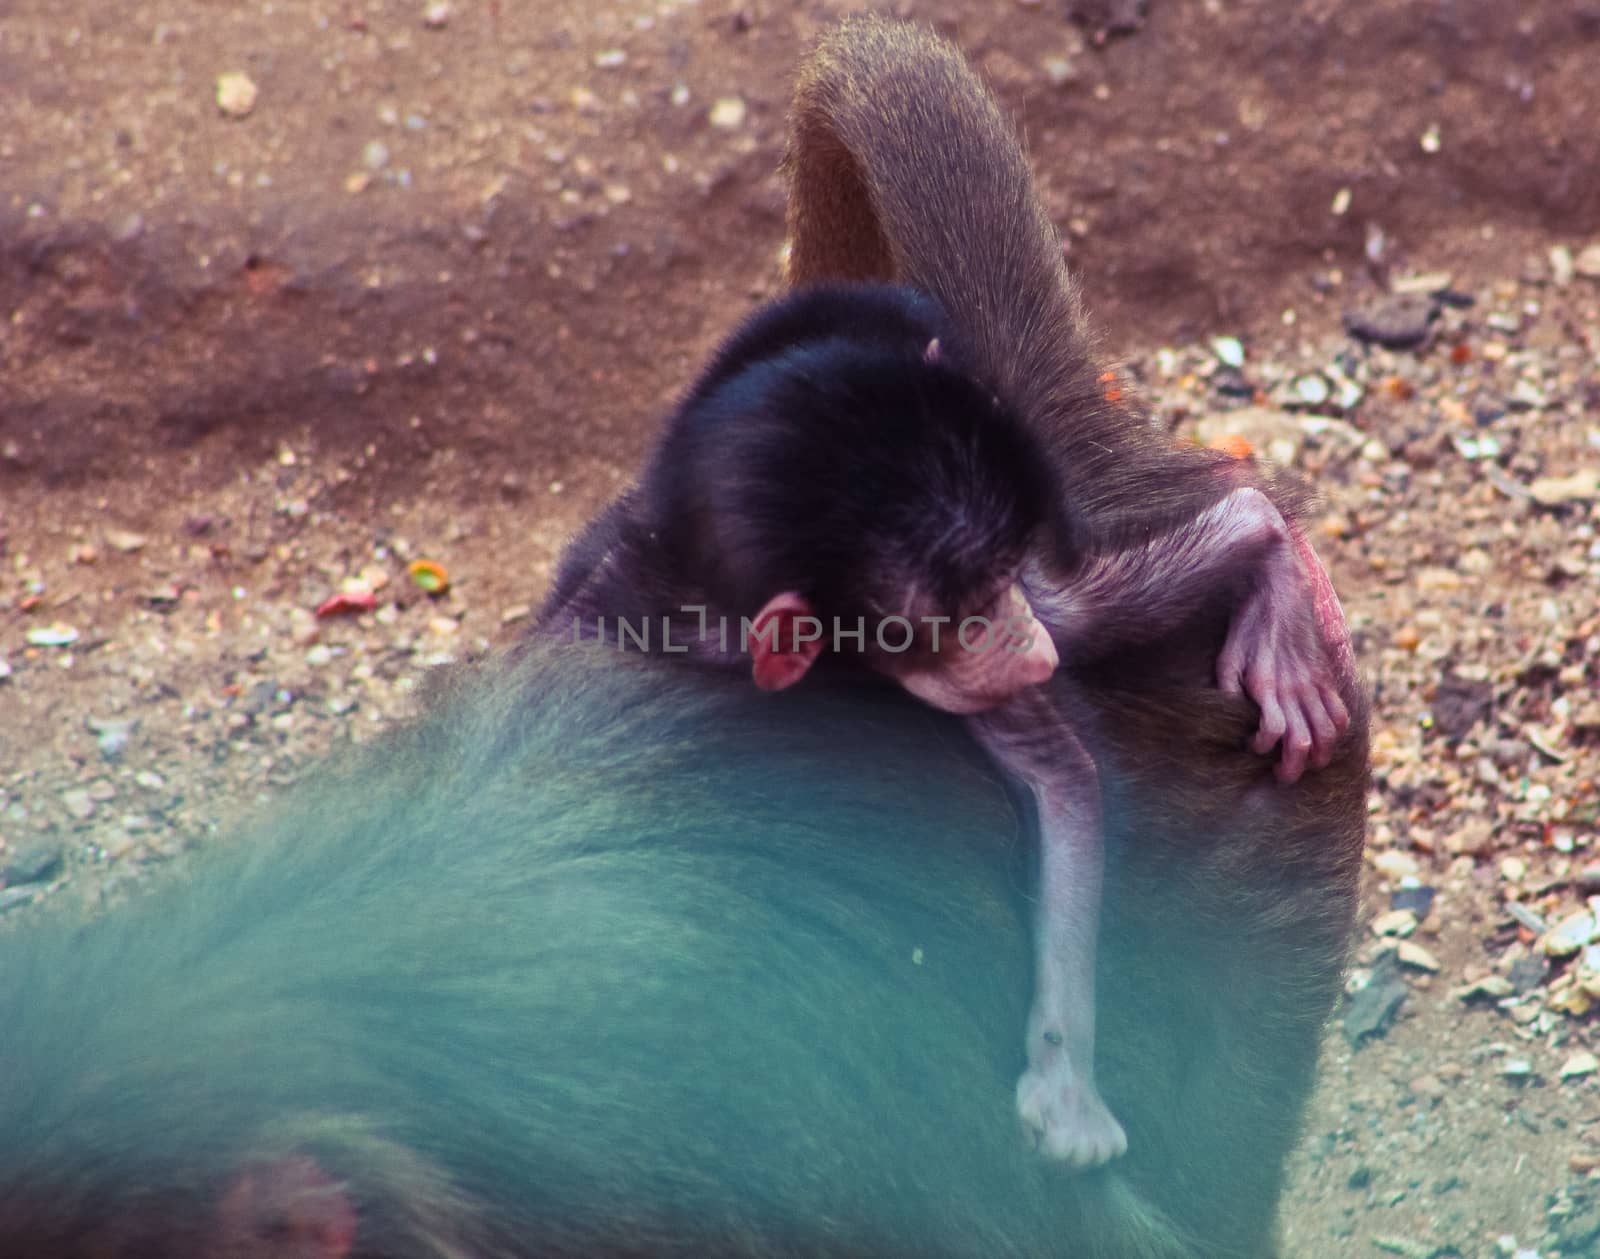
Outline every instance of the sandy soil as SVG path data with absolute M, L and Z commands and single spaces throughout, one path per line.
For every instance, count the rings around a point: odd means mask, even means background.
M 783 192 L 775 177 L 791 66 L 841 4 L 457 1 L 452 7 L 382 0 L 279 0 L 248 6 L 11 0 L 0 26 L 0 850 L 8 922 L 53 896 L 109 901 L 329 748 L 393 718 L 432 662 L 482 654 L 513 635 L 565 538 L 630 474 L 662 408 L 721 334 L 776 283 Z M 1015 115 L 1108 344 L 1165 423 L 1206 436 L 1235 431 L 1314 478 L 1328 499 L 1319 533 L 1377 694 L 1370 903 L 1375 929 L 1413 934 L 1397 970 L 1373 934 L 1352 981 L 1405 999 L 1356 1050 L 1336 1027 L 1284 1219 L 1291 1255 L 1600 1254 L 1600 1136 L 1583 945 L 1547 964 L 1545 927 L 1584 909 L 1600 773 L 1595 473 L 1600 467 L 1600 278 L 1600 131 L 1600 5 L 1539 0 L 1152 0 L 1140 28 L 1099 41 L 1094 16 L 1135 7 L 1003 0 L 929 0 L 893 10 L 934 22 L 966 46 Z M 1376 350 L 1346 333 L 1342 317 L 1404 287 L 1448 292 L 1419 348 Z M 318 621 L 311 610 L 360 575 L 385 578 L 374 614 Z M 430 600 L 403 575 L 416 557 L 447 566 L 451 592 Z M 218 78 L 237 73 L 256 89 L 243 117 L 218 109 Z M 1389 912 L 1433 893 L 1419 926 Z

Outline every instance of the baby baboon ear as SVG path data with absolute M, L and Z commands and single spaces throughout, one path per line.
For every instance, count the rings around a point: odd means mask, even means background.
M 802 679 L 820 654 L 822 646 L 822 628 L 809 601 L 796 592 L 784 592 L 769 599 L 753 620 L 750 641 L 753 679 L 762 691 L 778 691 L 786 689 Z

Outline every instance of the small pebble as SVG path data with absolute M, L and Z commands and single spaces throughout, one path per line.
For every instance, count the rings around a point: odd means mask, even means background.
M 219 109 L 224 115 L 235 118 L 246 117 L 252 110 L 258 98 L 258 87 L 244 72 L 225 72 L 216 79 L 215 98 Z
M 725 97 L 717 100 L 711 107 L 708 117 L 711 126 L 723 130 L 736 130 L 742 127 L 746 118 L 747 109 L 744 101 L 737 97 Z
M 137 719 L 98 719 L 90 718 L 86 724 L 96 736 L 98 749 L 102 757 L 109 761 L 117 760 L 123 753 L 133 733 L 139 724 Z
M 1336 381 L 1336 395 L 1335 402 L 1339 410 L 1346 412 L 1352 411 L 1360 402 L 1364 396 L 1364 389 L 1359 383 L 1349 378 L 1340 376 Z
M 1406 966 L 1430 973 L 1438 973 L 1441 969 L 1441 964 L 1431 952 L 1422 946 L 1410 940 L 1401 940 L 1397 949 L 1398 960 Z
M 114 861 L 124 858 L 137 847 L 138 840 L 132 835 L 125 832 L 104 841 L 100 846 L 101 851 L 107 860 Z
M 1455 991 L 1454 996 L 1464 1003 L 1480 1002 L 1497 1002 L 1513 995 L 1516 991 L 1510 981 L 1503 976 L 1491 975 L 1469 984 Z
M 1320 406 L 1325 404 L 1331 395 L 1331 390 L 1327 380 L 1319 374 L 1308 374 L 1297 377 L 1293 383 L 1294 394 L 1300 402 L 1310 406 Z
M 1550 266 L 1552 283 L 1558 288 L 1564 288 L 1570 285 L 1576 272 L 1575 261 L 1570 249 L 1564 245 L 1559 244 L 1550 248 L 1548 256 Z
M 1416 929 L 1418 922 L 1416 914 L 1409 909 L 1387 911 L 1376 915 L 1371 924 L 1372 934 L 1381 937 L 1403 937 L 1411 935 Z
M 1076 63 L 1065 57 L 1053 57 L 1044 60 L 1042 67 L 1047 80 L 1053 87 L 1062 88 L 1081 81 L 1082 74 Z
M 1394 880 L 1417 875 L 1419 871 L 1419 863 L 1414 854 L 1397 849 L 1387 849 L 1376 854 L 1372 859 L 1373 866 L 1383 877 Z
M 1397 277 L 1390 284 L 1391 289 L 1395 294 L 1434 296 L 1449 290 L 1453 279 L 1452 273 L 1447 271 L 1433 271 L 1431 272 L 1413 273 Z
M 59 622 L 28 630 L 26 636 L 27 643 L 36 646 L 69 646 L 79 639 L 79 630 L 69 625 Z
M 1421 344 L 1427 337 L 1438 310 L 1437 304 L 1429 296 L 1421 294 L 1398 294 L 1381 298 L 1345 313 L 1344 320 L 1346 329 L 1358 339 L 1397 349 L 1410 348 Z
M 1543 506 L 1551 507 L 1571 503 L 1590 501 L 1600 498 L 1600 467 L 1581 470 L 1565 477 L 1541 477 L 1529 483 L 1528 490 L 1534 500 Z
M 1588 1051 L 1579 1051 L 1570 1056 L 1560 1069 L 1559 1076 L 1563 1079 L 1578 1078 L 1591 1074 L 1600 1069 L 1600 1058 Z
M 138 552 L 146 546 L 148 541 L 147 536 L 135 532 L 117 529 L 107 529 L 104 535 L 106 542 L 112 549 L 125 554 Z
M 60 871 L 64 863 L 65 851 L 63 846 L 52 841 L 21 847 L 10 855 L 2 870 L 6 882 L 11 885 L 38 883 L 49 881 Z
M 1571 956 L 1595 939 L 1597 932 L 1596 916 L 1586 909 L 1568 916 L 1550 928 L 1541 941 L 1541 948 L 1546 955 L 1558 958 Z
M 89 821 L 96 813 L 96 804 L 86 789 L 71 789 L 62 793 L 62 801 L 70 816 L 79 821 Z
M 1217 359 L 1225 365 L 1237 369 L 1242 368 L 1245 360 L 1245 351 L 1242 343 L 1238 338 L 1230 336 L 1220 336 L 1212 339 L 1210 343 L 1211 348 Z

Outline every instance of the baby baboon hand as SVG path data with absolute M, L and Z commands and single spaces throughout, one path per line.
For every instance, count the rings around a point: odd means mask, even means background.
M 1223 691 L 1248 694 L 1261 708 L 1261 724 L 1250 746 L 1253 753 L 1266 754 L 1281 743 L 1281 759 L 1275 772 L 1281 781 L 1294 783 L 1308 767 L 1321 768 L 1329 764 L 1338 738 L 1349 726 L 1349 712 L 1339 693 L 1338 645 L 1325 643 L 1312 601 L 1316 595 L 1291 552 L 1274 575 L 1247 598 L 1234 617 L 1217 665 L 1218 683 Z
M 1063 1045 L 1041 1041 L 1036 1052 L 1030 1052 L 1030 1064 L 1019 1080 L 1016 1093 L 1018 1112 L 1032 1146 L 1045 1156 L 1079 1170 L 1097 1167 L 1126 1152 L 1127 1140 L 1123 1129 L 1098 1093 L 1090 1073 L 1082 1071 Z

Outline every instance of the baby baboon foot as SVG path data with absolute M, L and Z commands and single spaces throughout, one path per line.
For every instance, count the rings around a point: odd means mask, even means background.
M 1127 1140 L 1123 1128 L 1110 1111 L 1089 1078 L 1075 1068 L 1067 1052 L 1057 1047 L 1047 1050 L 1047 1060 L 1030 1066 L 1017 1085 L 1017 1110 L 1033 1147 L 1046 1157 L 1062 1162 L 1075 1169 L 1087 1169 L 1102 1165 L 1126 1152 Z

